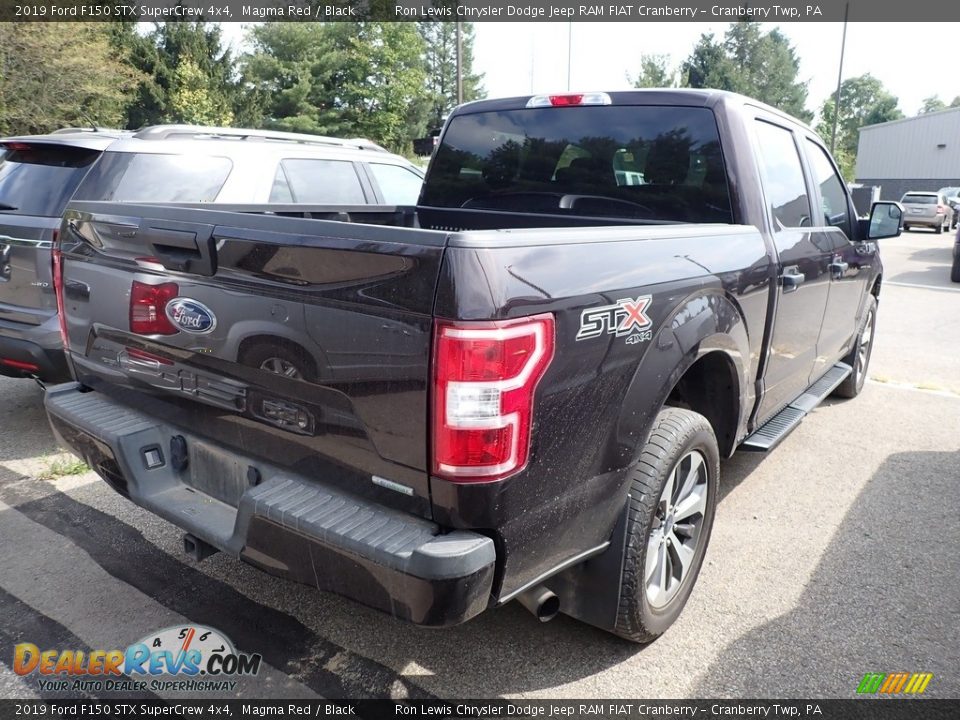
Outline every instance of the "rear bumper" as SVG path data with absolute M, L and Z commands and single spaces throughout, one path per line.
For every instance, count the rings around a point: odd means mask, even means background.
M 95 392 L 83 392 L 75 382 L 49 388 L 44 402 L 56 435 L 89 463 L 115 490 L 206 542 L 268 572 L 339 594 L 419 625 L 450 626 L 467 620 L 488 608 L 496 558 L 493 541 L 484 535 L 462 531 L 445 532 L 432 522 L 381 506 L 310 480 L 270 466 L 258 460 L 229 453 L 175 427 L 168 426 Z M 175 470 L 170 441 L 175 435 L 186 439 L 188 465 Z M 237 505 L 223 500 L 233 494 Z
M 42 347 L 39 343 L 26 339 L 10 337 L 2 333 L 4 328 L 0 327 L 0 375 L 15 377 L 37 377 L 45 382 L 63 382 L 70 379 L 70 373 L 67 366 L 65 355 L 62 349 L 50 349 Z

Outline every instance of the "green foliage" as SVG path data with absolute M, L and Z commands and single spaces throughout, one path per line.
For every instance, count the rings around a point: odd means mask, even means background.
M 859 127 L 901 119 L 903 115 L 898 106 L 898 99 L 889 93 L 878 79 L 868 73 L 860 76 L 849 78 L 841 83 L 841 99 L 839 117 L 836 112 L 835 97 L 831 96 L 823 103 L 820 113 L 820 121 L 815 129 L 829 144 L 835 119 L 837 117 L 837 130 L 834 153 L 845 179 L 853 181 L 855 173 L 855 164 L 859 140 Z
M 806 108 L 807 94 L 807 83 L 798 80 L 799 59 L 788 39 L 776 28 L 764 34 L 756 22 L 742 21 L 732 24 L 725 34 L 723 42 L 717 42 L 711 34 L 702 35 L 691 54 L 681 67 L 681 79 L 685 86 L 697 88 L 713 88 L 741 93 L 768 104 L 809 123 L 813 116 Z
M 947 108 L 947 105 L 940 99 L 938 95 L 933 95 L 924 99 L 918 114 L 925 114 L 942 110 Z M 955 98 L 955 100 L 960 100 L 960 98 Z
M 175 71 L 169 95 L 169 103 L 170 121 L 181 123 L 220 126 L 229 126 L 233 120 L 233 113 L 227 106 L 224 96 L 210 92 L 208 78 L 192 59 L 184 57 Z
M 200 21 L 155 23 L 149 34 L 141 35 L 134 31 L 118 30 L 116 40 L 128 53 L 131 64 L 145 75 L 144 80 L 136 87 L 135 100 L 128 111 L 127 126 L 134 128 L 166 122 L 183 115 L 182 109 L 176 110 L 171 105 L 174 95 L 188 78 L 183 74 L 188 72 L 191 92 L 201 91 L 213 115 L 225 117 L 228 109 L 239 103 L 238 90 L 234 77 L 235 61 L 230 50 L 223 47 L 221 29 L 217 24 Z M 197 115 L 207 114 L 206 109 Z
M 428 125 L 432 128 L 440 125 L 443 119 L 457 104 L 456 77 L 456 22 L 424 21 L 416 24 L 424 42 L 424 58 L 426 74 L 426 86 L 430 96 L 426 99 L 428 106 Z M 482 85 L 482 75 L 473 72 L 473 60 L 474 29 L 472 23 L 461 23 L 461 41 L 462 87 L 463 103 L 486 97 Z
M 422 60 L 424 43 L 413 23 L 365 23 L 332 23 L 324 26 L 333 40 L 335 65 L 332 79 L 335 89 L 333 105 L 345 125 L 362 136 L 370 138 L 398 152 L 404 152 L 411 144 L 412 137 L 426 132 L 426 118 L 421 115 L 426 76 Z
M 254 50 L 242 60 L 242 85 L 262 106 L 261 122 L 268 126 L 296 131 L 345 136 L 364 136 L 402 153 L 409 150 L 411 139 L 425 132 L 430 97 L 423 58 L 425 50 L 424 42 L 413 23 L 337 22 L 333 23 L 274 23 L 255 27 L 250 35 Z
M 49 132 L 60 127 L 93 124 L 104 127 L 117 127 L 123 124 L 132 89 L 142 77 L 125 63 L 113 43 L 108 23 L 87 23 L 20 22 L 0 24 L 0 133 L 8 134 Z
M 636 88 L 668 88 L 677 86 L 677 73 L 674 69 L 670 68 L 668 63 L 669 59 L 666 55 L 650 54 L 645 53 L 641 55 L 639 74 L 635 77 L 628 76 L 628 81 Z

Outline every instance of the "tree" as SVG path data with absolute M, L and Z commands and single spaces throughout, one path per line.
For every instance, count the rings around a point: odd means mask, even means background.
M 684 86 L 694 88 L 710 88 L 734 91 L 734 82 L 732 76 L 734 72 L 733 64 L 726 55 L 723 44 L 716 41 L 712 34 L 702 34 L 687 60 L 681 66 L 681 82 Z
M 241 85 L 244 96 L 252 99 L 252 111 L 258 115 L 250 124 L 267 126 L 285 130 L 321 134 L 330 134 L 336 131 L 337 122 L 332 107 L 331 88 L 333 69 L 330 59 L 334 49 L 322 23 L 264 23 L 253 28 L 247 37 L 253 51 L 241 57 Z
M 183 57 L 175 71 L 168 97 L 169 119 L 174 122 L 192 124 L 220 126 L 229 126 L 233 120 L 233 114 L 222 97 L 210 92 L 208 78 L 192 58 Z
M 947 108 L 946 104 L 940 99 L 938 95 L 933 95 L 924 99 L 918 114 L 925 114 L 942 110 Z
M 430 94 L 428 116 L 428 126 L 433 127 L 439 126 L 445 117 L 457 104 L 456 71 L 456 22 L 423 21 L 416 24 L 424 42 L 424 57 L 427 88 Z M 486 94 L 482 86 L 483 76 L 473 71 L 474 28 L 472 23 L 461 23 L 461 66 L 463 102 L 482 99 Z
M 836 112 L 835 98 L 831 96 L 824 101 L 820 113 L 821 119 L 816 128 L 818 133 L 829 143 L 834 123 L 834 118 L 838 117 L 834 154 L 844 176 L 849 182 L 854 179 L 856 158 L 859 139 L 859 129 L 865 126 L 900 119 L 903 115 L 898 106 L 898 99 L 887 91 L 879 80 L 868 73 L 860 76 L 849 78 L 841 84 L 841 99 L 839 116 Z
M 635 88 L 658 88 L 675 87 L 677 82 L 677 72 L 669 67 L 667 55 L 647 54 L 645 53 L 641 55 L 639 74 L 634 78 L 628 75 L 628 79 Z
M 958 95 L 952 100 L 949 106 L 951 108 L 960 107 L 960 95 Z
M 202 21 L 190 21 L 155 23 L 152 30 L 144 35 L 134 32 L 118 32 L 117 42 L 123 45 L 129 54 L 131 64 L 146 76 L 136 89 L 135 102 L 131 104 L 127 122 L 133 128 L 170 121 L 183 115 L 170 106 L 178 71 L 182 82 L 188 72 L 194 92 L 202 88 L 211 108 L 217 108 L 214 114 L 224 117 L 235 105 L 239 105 L 237 115 L 244 115 L 243 102 L 239 95 L 235 78 L 235 61 L 231 51 L 222 45 L 222 33 L 219 25 Z
M 253 51 L 242 59 L 242 86 L 263 102 L 262 122 L 268 126 L 297 131 L 342 136 L 364 136 L 402 152 L 408 149 L 412 138 L 425 133 L 430 94 L 423 59 L 424 41 L 412 23 L 333 22 L 329 23 L 280 23 L 260 25 L 252 30 Z
M 687 86 L 728 90 L 744 94 L 775 107 L 804 121 L 810 121 L 814 116 L 806 109 L 807 83 L 798 80 L 799 59 L 788 39 L 776 28 L 764 34 L 757 23 L 750 21 L 741 21 L 732 24 L 726 32 L 722 43 L 715 41 L 712 35 L 702 35 L 689 58 L 683 65 L 681 71 Z
M 108 23 L 43 23 L 0 23 L 0 133 L 45 133 L 60 127 L 73 125 L 117 127 L 122 125 L 133 89 L 142 76 L 124 63 L 111 41 Z
M 355 133 L 384 144 L 396 152 L 405 152 L 411 149 L 412 138 L 426 133 L 426 74 L 423 61 L 424 43 L 414 24 L 393 22 L 359 22 L 355 23 L 329 23 L 323 26 L 328 32 L 333 44 L 332 104 L 339 114 L 342 123 Z

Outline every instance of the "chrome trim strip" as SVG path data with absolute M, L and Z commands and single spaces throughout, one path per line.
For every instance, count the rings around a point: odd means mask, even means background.
M 53 245 L 52 241 L 37 240 L 9 237 L 11 236 L 0 235 L 0 245 L 6 245 L 24 247 L 28 247 L 40 249 L 52 249 Z

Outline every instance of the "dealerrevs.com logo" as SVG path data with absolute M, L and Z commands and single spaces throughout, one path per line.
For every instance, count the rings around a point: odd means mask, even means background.
M 102 650 L 42 649 L 31 643 L 19 643 L 14 648 L 13 669 L 20 676 L 37 675 L 40 690 L 69 692 L 84 691 L 233 691 L 237 685 L 236 676 L 255 676 L 260 670 L 261 655 L 238 652 L 228 638 L 217 629 L 196 625 L 170 627 L 149 635 L 121 650 Z
M 898 672 L 894 673 L 866 673 L 856 690 L 857 694 L 879 694 L 890 695 L 905 694 L 910 695 L 923 694 L 933 677 L 933 673 L 917 673 Z

